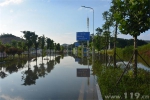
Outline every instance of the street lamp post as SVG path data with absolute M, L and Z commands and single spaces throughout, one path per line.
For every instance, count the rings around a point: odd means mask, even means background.
M 94 36 L 94 9 L 90 7 L 82 6 L 80 7 L 88 8 L 93 10 L 93 28 L 92 41 L 94 45 L 94 41 L 93 42 Z M 93 44 L 92 47 L 92 61 L 94 58 L 94 46 Z

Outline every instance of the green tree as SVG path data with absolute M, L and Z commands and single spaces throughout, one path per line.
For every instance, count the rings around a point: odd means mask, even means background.
M 50 54 L 50 51 L 51 39 L 49 38 L 46 39 L 47 47 L 47 51 L 48 49 Z
M 114 24 L 112 22 L 114 21 L 112 20 L 112 14 L 110 12 L 106 11 L 102 14 L 103 15 L 103 18 L 105 21 L 104 25 L 102 26 L 104 31 L 104 34 L 103 35 L 105 36 L 105 39 L 107 39 L 105 41 L 106 42 L 106 50 L 108 49 L 108 44 L 110 44 L 110 28 Z M 109 45 L 110 46 L 110 45 Z M 109 48 L 110 48 L 110 47 Z
M 22 31 L 23 35 L 24 33 L 24 38 L 26 39 L 26 43 L 28 50 L 28 60 L 29 58 L 29 51 L 33 44 L 32 39 L 33 34 L 34 36 L 34 32 L 28 31 Z
M 101 35 L 103 31 L 102 29 L 98 27 L 96 30 L 96 36 L 94 38 L 94 42 L 95 40 L 94 45 L 95 47 L 98 51 L 99 52 L 102 47 L 101 39 Z
M 1 44 L 0 46 L 0 50 L 2 59 L 2 61 L 4 57 L 5 45 Z
M 63 46 L 60 47 L 61 49 L 62 54 L 64 50 L 64 47 Z
M 40 37 L 39 36 L 39 41 L 42 51 L 42 61 L 43 59 L 44 49 L 45 43 L 45 39 L 46 39 L 44 35 Z
M 50 50 L 54 49 L 54 41 L 52 39 L 50 42 Z
M 54 50 L 56 56 L 56 43 L 54 43 Z
M 12 47 L 13 47 L 17 48 L 18 46 L 18 41 L 14 40 L 12 40 L 11 43 Z
M 120 12 L 119 11 L 115 5 L 114 2 L 115 4 L 115 0 L 112 0 L 111 4 L 112 2 L 112 5 L 109 10 L 111 12 L 112 16 L 112 20 L 114 24 L 115 28 L 114 42 L 114 48 L 113 61 L 114 67 L 116 67 L 116 46 L 117 38 L 118 24 L 116 20 L 113 18 L 115 17 L 113 17 L 116 12 Z
M 13 47 L 10 47 L 9 49 L 10 53 L 13 57 L 14 60 L 15 55 L 17 52 L 18 51 L 17 48 Z
M 37 50 L 39 46 L 38 35 L 37 35 L 34 33 L 33 32 L 32 40 L 36 53 L 36 59 L 37 57 Z
M 61 50 L 60 45 L 58 42 L 56 45 L 56 50 L 60 51 Z
M 18 41 L 17 45 L 18 43 L 18 52 L 17 53 L 19 56 L 20 58 L 20 56 L 23 52 L 24 51 L 23 46 L 23 41 Z
M 8 56 L 11 54 L 10 51 L 10 49 L 8 49 L 12 46 L 11 45 L 7 43 L 6 45 L 5 43 L 5 51 Z
M 137 74 L 136 69 L 137 71 L 137 51 L 138 53 L 137 48 L 137 36 L 138 36 L 142 33 L 148 30 L 149 28 L 150 30 L 150 0 L 123 0 L 125 1 L 121 0 L 115 0 L 115 2 L 113 2 L 113 6 L 114 4 L 117 8 L 119 12 L 115 12 L 114 17 L 117 22 L 119 25 L 119 29 L 122 34 L 131 34 L 129 35 L 133 36 L 134 40 L 134 58 L 133 56 L 134 60 L 134 76 L 138 75 Z

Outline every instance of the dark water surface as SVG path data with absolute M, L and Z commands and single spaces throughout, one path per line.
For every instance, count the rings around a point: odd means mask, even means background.
M 80 64 L 77 62 L 75 62 L 75 58 L 70 56 L 60 57 L 62 56 L 56 56 L 56 58 L 54 57 L 48 57 L 49 60 L 43 60 L 43 64 L 42 62 L 42 58 L 38 56 L 37 63 L 36 65 L 36 61 L 24 62 L 24 64 L 20 64 L 18 63 L 22 61 L 19 61 L 14 64 L 8 63 L 10 64 L 5 65 L 1 65 L 0 69 L 1 73 L 0 84 L 0 100 L 97 100 L 97 96 L 95 86 L 96 82 L 95 81 L 95 77 L 92 75 L 91 66 L 86 65 Z M 77 77 L 77 68 L 90 68 L 90 77 Z M 46 57 L 43 58 L 46 59 Z

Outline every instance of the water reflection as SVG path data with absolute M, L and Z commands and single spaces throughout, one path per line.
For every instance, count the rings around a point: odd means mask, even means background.
M 37 73 L 31 70 L 32 69 L 28 67 L 28 70 L 27 70 L 23 73 L 22 80 L 24 80 L 24 83 L 21 85 L 31 85 L 36 83 L 35 80 L 38 79 Z
M 28 100 L 32 99 L 39 100 L 48 100 L 50 99 L 55 100 L 63 98 L 63 100 L 79 100 L 80 96 L 84 98 L 92 100 L 96 100 L 95 94 L 96 92 L 94 88 L 95 84 L 95 79 L 94 75 L 98 73 L 102 77 L 101 81 L 104 82 L 108 79 L 108 83 L 104 83 L 104 85 L 106 85 L 110 86 L 109 82 L 108 77 L 111 77 L 115 82 L 112 84 L 115 84 L 118 77 L 113 77 L 114 73 L 120 76 L 121 73 L 114 69 L 108 70 L 108 67 L 101 67 L 105 61 L 105 57 L 102 56 L 97 58 L 95 56 L 95 61 L 93 65 L 92 66 L 92 61 L 90 58 L 88 61 L 87 57 L 83 57 L 70 54 L 62 54 L 64 55 L 49 56 L 43 57 L 46 59 L 42 61 L 42 60 L 41 56 L 36 59 L 32 59 L 29 61 L 25 60 L 16 62 L 15 61 L 7 63 L 4 63 L 0 65 L 0 72 L 4 72 L 6 74 L 0 74 L 3 79 L 0 83 L 0 88 L 2 92 L 0 93 L 7 95 L 7 93 L 10 97 L 14 98 L 19 96 L 18 95 L 24 99 L 22 100 Z M 77 77 L 77 69 L 79 68 L 85 68 L 90 69 L 90 77 Z M 114 89 L 115 91 L 114 85 L 110 85 L 113 86 L 108 89 L 103 86 L 103 87 L 108 93 Z M 145 74 L 144 71 L 140 71 L 145 75 L 150 75 L 147 73 Z M 125 84 L 124 87 L 129 86 L 129 84 Z M 111 62 L 111 57 L 109 61 L 109 59 L 106 61 Z M 129 79 L 125 78 L 124 81 L 125 81 Z M 140 77 L 144 79 L 145 76 Z M 3 95 L 0 95 L 0 100 L 2 96 Z M 129 80 L 128 82 L 129 82 L 133 80 Z M 109 73 L 105 72 L 109 71 Z M 142 83 L 142 81 L 138 81 Z M 14 69 L 11 68 L 14 67 Z M 74 59 L 79 59 L 77 60 Z M 128 73 L 131 74 L 133 73 Z M 12 89 L 13 91 L 10 90 Z
M 87 65 L 91 66 L 92 64 L 92 60 L 87 58 L 86 56 L 82 57 L 83 56 L 72 55 L 73 59 L 74 57 L 75 62 L 78 62 L 78 64 L 87 66 Z
M 62 54 L 64 55 L 59 55 L 58 57 L 58 54 L 55 58 L 55 55 L 49 56 L 48 57 L 48 58 L 45 63 L 42 59 L 42 63 L 38 63 L 41 61 L 37 60 L 38 59 L 40 59 L 40 57 L 38 58 L 37 59 L 33 58 L 28 61 L 24 59 L 25 60 L 13 61 L 2 63 L 0 63 L 0 77 L 3 78 L 7 77 L 8 75 L 18 71 L 26 67 L 27 67 L 27 70 L 26 70 L 22 72 L 23 76 L 22 75 L 22 80 L 24 80 L 23 86 L 24 85 L 29 85 L 37 83 L 34 81 L 36 80 L 40 77 L 45 77 L 45 75 L 46 75 L 51 72 L 51 71 L 54 67 L 56 64 L 60 64 L 60 59 L 62 59 L 67 56 L 71 56 L 76 60 L 74 61 L 79 63 L 78 64 L 86 66 L 88 65 L 90 66 L 92 65 L 92 61 L 90 58 L 88 61 L 87 57 L 84 57 L 71 54 Z M 109 57 L 105 57 L 106 56 L 102 55 L 99 57 L 99 56 L 95 58 L 104 64 L 107 60 L 107 66 L 112 65 L 112 61 L 113 61 L 112 57 L 108 56 Z M 146 70 L 150 70 L 150 68 L 149 68 L 141 63 L 138 63 L 138 68 L 141 68 Z M 118 60 L 117 64 L 122 64 L 121 66 L 123 65 L 122 62 L 121 62 Z M 35 65 L 30 65 L 31 62 L 36 62 Z M 30 81 L 31 79 L 31 83 L 28 83 L 28 79 Z M 127 61 L 125 61 L 125 64 L 127 64 Z M 31 76 L 33 77 L 30 77 Z
M 30 60 L 25 59 L 16 61 L 12 61 L 1 63 L 0 64 L 0 77 L 3 78 L 7 77 L 10 74 L 18 72 L 18 71 L 27 67 L 27 70 L 26 70 L 22 72 L 23 76 L 22 75 L 22 80 L 24 80 L 23 86 L 24 85 L 29 85 L 37 83 L 34 81 L 39 78 L 37 77 L 46 77 L 44 76 L 48 74 L 46 73 L 50 73 L 52 69 L 53 69 L 55 65 L 60 63 L 60 59 L 63 59 L 64 55 L 60 56 L 54 57 L 56 59 L 52 59 L 51 55 L 49 58 L 51 60 L 47 60 L 46 67 L 45 64 L 44 64 L 42 59 L 42 63 L 38 64 L 37 59 L 39 58 L 35 59 L 37 58 L 28 59 Z M 34 64 L 30 65 L 32 61 L 32 63 L 35 62 L 37 63 L 34 65 L 32 65 Z
M 48 58 L 44 60 L 48 60 L 47 61 L 46 65 L 45 62 L 44 64 L 42 59 L 42 62 L 42 64 L 41 62 L 38 66 L 37 63 L 37 59 L 36 61 L 36 65 L 33 66 L 33 69 L 31 69 L 30 63 L 29 61 L 28 68 L 28 69 L 23 72 L 22 80 L 25 82 L 21 85 L 26 85 L 24 86 L 29 85 L 35 85 L 36 84 L 36 80 L 40 78 L 40 77 L 44 77 L 43 78 L 47 75 L 49 75 L 47 74 L 51 72 L 51 71 L 58 62 L 59 65 L 61 56 L 56 56 L 54 60 L 49 60 Z
M 8 76 L 8 73 L 11 74 L 15 72 L 18 72 L 18 70 L 23 69 L 25 64 L 26 64 L 27 60 L 21 60 L 17 61 L 11 61 L 3 63 L 0 64 L 0 77 L 2 78 L 6 78 L 4 77 Z
M 2 79 L 8 76 L 7 75 L 5 72 L 1 71 L 0 72 L 0 76 Z
M 113 56 L 110 56 L 100 55 L 100 57 L 98 56 L 97 55 L 95 60 L 97 61 L 97 60 L 101 62 L 103 65 L 108 66 L 113 66 Z M 118 57 L 117 62 L 118 63 L 116 63 L 118 67 L 120 67 L 124 69 L 128 63 L 129 63 L 131 69 L 131 65 L 132 67 L 133 65 L 131 60 L 130 64 L 129 61 L 130 57 L 129 55 L 127 59 L 127 57 L 123 58 L 125 57 L 121 57 L 120 60 Z M 145 61 L 143 61 L 139 58 L 138 57 L 138 61 L 137 68 L 138 68 L 150 71 L 150 67 L 143 62 Z M 150 63 L 149 61 L 148 63 L 149 58 L 145 58 L 145 60 L 146 60 L 149 65 Z

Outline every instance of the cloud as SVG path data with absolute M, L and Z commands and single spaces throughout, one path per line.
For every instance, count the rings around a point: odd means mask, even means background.
M 6 6 L 10 4 L 19 4 L 24 0 L 3 0 L 3 2 L 0 2 L 0 6 Z
M 0 98 L 1 98 L 5 100 L 25 100 L 19 97 L 17 97 L 11 98 L 10 96 L 6 95 L 1 95 Z
M 15 12 L 11 9 L 10 12 L 11 13 Z
M 138 35 L 138 39 L 146 40 L 150 40 L 149 36 L 150 38 L 150 30 L 144 33 L 141 33 L 139 37 Z

